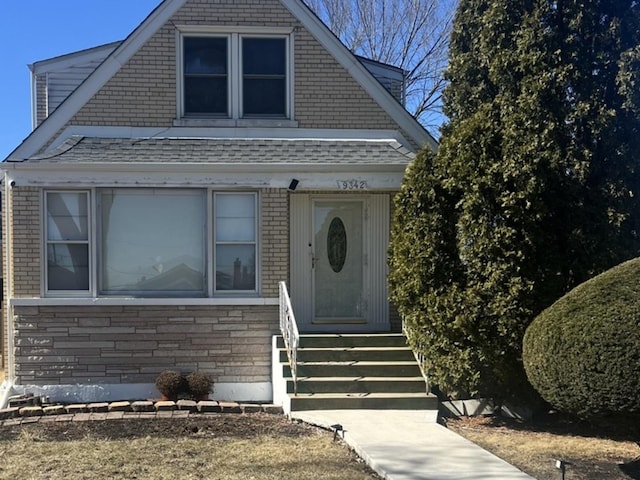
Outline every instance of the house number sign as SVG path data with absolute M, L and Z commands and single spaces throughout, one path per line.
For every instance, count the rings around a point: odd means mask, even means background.
M 367 190 L 368 188 L 367 181 L 363 180 L 351 179 L 347 179 L 343 180 L 337 180 L 338 190 Z

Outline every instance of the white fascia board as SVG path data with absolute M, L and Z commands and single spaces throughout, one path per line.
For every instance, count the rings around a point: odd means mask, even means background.
M 70 126 L 64 130 L 46 150 L 48 152 L 53 150 L 73 136 L 79 136 L 97 138 L 150 138 L 221 139 L 244 139 L 267 140 L 271 139 L 286 140 L 293 140 L 374 141 L 384 142 L 395 141 L 415 154 L 415 150 L 411 143 L 397 130 L 321 129 L 283 128 L 242 128 L 170 127 L 107 127 L 85 126 Z M 0 170 L 4 167 L 0 162 Z
M 83 83 L 48 117 L 9 155 L 8 159 L 15 158 L 24 159 L 34 155 L 70 120 L 117 72 L 183 5 L 188 0 L 166 0 L 161 3 Z
M 401 127 L 408 134 L 420 145 L 428 145 L 433 151 L 437 150 L 438 145 L 436 141 L 402 105 L 396 101 L 373 76 L 315 14 L 299 0 L 279 0 L 309 31 L 360 84 Z
M 114 51 L 123 41 L 119 41 L 88 49 L 36 62 L 28 66 L 33 74 L 40 74 L 62 70 L 75 65 L 88 63 L 96 61 L 101 61 Z
M 314 164 L 310 165 L 294 164 L 246 165 L 195 165 L 191 164 L 151 165 L 98 165 L 94 166 L 67 164 L 57 165 L 53 168 L 20 168 L 6 172 L 6 180 L 17 187 L 26 186 L 45 188 L 156 187 L 207 188 L 230 189 L 253 189 L 272 188 L 287 189 L 293 177 L 299 181 L 297 191 L 318 191 L 357 190 L 361 192 L 370 191 L 395 191 L 400 188 L 404 175 L 405 165 L 358 165 Z

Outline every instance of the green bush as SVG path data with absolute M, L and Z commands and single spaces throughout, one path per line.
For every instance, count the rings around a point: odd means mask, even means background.
M 536 390 L 555 408 L 585 418 L 591 418 L 627 415 L 640 415 L 640 257 L 617 266 L 575 288 L 538 316 L 527 329 L 523 341 L 523 361 L 529 380 Z

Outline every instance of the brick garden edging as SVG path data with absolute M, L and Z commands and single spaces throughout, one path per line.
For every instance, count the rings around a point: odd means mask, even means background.
M 155 418 L 185 418 L 191 415 L 228 413 L 243 414 L 258 413 L 283 414 L 282 406 L 270 404 L 244 403 L 217 401 L 204 401 L 178 400 L 177 402 L 169 401 L 138 401 L 130 402 L 126 401 L 80 404 L 12 407 L 0 410 L 0 426 L 11 426 L 40 422 L 80 421 L 122 419 Z

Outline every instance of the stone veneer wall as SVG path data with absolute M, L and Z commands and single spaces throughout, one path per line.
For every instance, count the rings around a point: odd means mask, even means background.
M 46 385 L 152 383 L 159 372 L 166 369 L 174 369 L 186 372 L 197 370 L 212 375 L 215 382 L 228 383 L 271 382 L 271 336 L 278 331 L 278 306 L 50 306 L 26 307 L 16 306 L 14 310 L 15 328 L 15 365 L 18 384 Z

